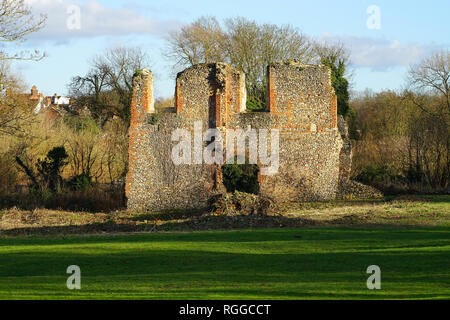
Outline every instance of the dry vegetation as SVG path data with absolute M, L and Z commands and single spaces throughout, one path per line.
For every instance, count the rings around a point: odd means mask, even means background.
M 348 106 L 347 77 L 348 52 L 338 44 L 318 44 L 295 28 L 272 25 L 260 25 L 253 21 L 239 18 L 229 20 L 222 26 L 214 19 L 202 18 L 172 35 L 169 41 L 169 53 L 184 67 L 195 63 L 225 61 L 246 73 L 249 101 L 265 91 L 265 66 L 274 60 L 301 58 L 304 62 L 324 63 L 332 69 L 332 81 L 338 95 L 338 112 L 347 117 L 354 145 L 353 178 L 381 189 L 386 194 L 411 193 L 448 194 L 450 171 L 450 88 L 449 84 L 450 58 L 448 50 L 434 53 L 415 66 L 409 71 L 409 90 L 397 93 L 392 91 L 356 96 Z M 113 230 L 123 228 L 133 230 L 145 230 L 154 228 L 155 223 L 147 225 L 138 218 L 132 220 L 127 213 L 107 213 L 125 208 L 123 185 L 127 170 L 128 152 L 127 133 L 129 122 L 133 74 L 149 64 L 147 55 L 138 48 L 119 47 L 107 50 L 90 62 L 90 70 L 84 75 L 74 77 L 69 85 L 78 114 L 55 118 L 44 115 L 34 116 L 32 112 L 34 105 L 22 93 L 27 91 L 22 80 L 9 67 L 8 60 L 0 56 L 0 208 L 19 208 L 5 211 L 6 216 L 22 221 L 22 216 L 33 216 L 38 213 L 37 225 L 47 226 L 44 212 L 63 215 L 60 211 L 48 211 L 44 209 L 75 211 L 104 212 L 95 216 L 98 231 L 104 226 Z M 288 210 L 282 224 L 327 223 L 338 219 L 374 222 L 371 217 L 383 218 L 379 213 L 393 203 L 377 204 L 375 209 L 365 208 L 373 204 L 363 203 L 360 208 L 353 204 L 344 210 L 338 206 L 329 210 L 323 207 L 323 214 L 305 216 L 307 211 L 302 210 L 299 219 Z M 159 112 L 173 112 L 174 98 L 156 100 L 155 107 Z M 51 168 L 52 160 L 47 157 L 54 148 L 64 148 L 64 154 L 57 168 Z M 242 222 L 243 226 L 266 225 L 268 221 L 254 222 L 251 217 Z M 176 216 L 174 223 L 169 219 L 163 223 L 166 229 L 174 225 L 183 229 Z M 279 225 L 278 218 L 272 217 L 269 225 Z M 39 29 L 43 20 L 40 22 L 28 32 Z M 185 223 L 190 227 L 197 220 L 189 220 Z M 2 1 L 14 9 L 12 1 Z M 353 215 L 358 216 L 352 220 L 345 217 Z M 374 210 L 375 214 L 362 214 Z M 240 217 L 230 217 L 226 222 Z M 63 221 L 62 226 L 71 225 Z M 19 0 L 18 7 L 24 2 Z M 25 16 L 31 14 L 25 10 Z
M 450 196 L 404 196 L 386 200 L 368 201 L 341 201 L 283 204 L 267 215 L 226 215 L 215 212 L 189 211 L 172 211 L 149 213 L 122 211 L 116 211 L 108 213 L 73 212 L 41 209 L 29 210 L 20 210 L 16 208 L 0 211 L 0 234 L 4 236 L 27 235 L 98 233 L 178 231 L 186 231 L 227 229 L 270 228 L 327 226 L 450 226 Z
M 408 74 L 408 89 L 402 92 L 386 91 L 375 94 L 367 92 L 354 99 L 351 104 L 356 113 L 355 120 L 350 124 L 355 139 L 354 144 L 353 173 L 360 181 L 372 184 L 386 192 L 428 192 L 439 192 L 448 194 L 450 185 L 450 61 L 450 53 L 447 49 L 434 53 L 417 64 L 412 66 Z

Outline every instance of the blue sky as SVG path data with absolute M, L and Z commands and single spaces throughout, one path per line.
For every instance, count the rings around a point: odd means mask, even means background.
M 420 1 L 343 0 L 287 1 L 283 0 L 271 1 L 236 0 L 220 1 L 189 1 L 177 0 L 167 1 L 115 0 L 111 1 L 95 0 L 78 1 L 66 0 L 27 0 L 34 12 L 44 12 L 48 14 L 48 26 L 22 44 L 19 49 L 38 49 L 47 53 L 48 57 L 39 62 L 16 62 L 15 67 L 29 86 L 35 85 L 46 95 L 67 94 L 67 85 L 73 76 L 85 74 L 89 67 L 88 60 L 108 48 L 120 45 L 139 46 L 148 53 L 151 59 L 150 67 L 156 75 L 155 89 L 157 96 L 166 97 L 174 94 L 174 83 L 173 62 L 166 59 L 162 54 L 167 33 L 204 15 L 216 16 L 220 20 L 231 17 L 242 16 L 263 23 L 290 24 L 301 29 L 305 34 L 319 39 L 343 42 L 352 51 L 353 89 L 360 90 L 367 88 L 377 91 L 384 89 L 401 89 L 405 82 L 405 75 L 409 64 L 417 62 L 433 50 L 450 47 L 449 33 L 450 29 L 450 0 Z M 79 6 L 80 10 L 80 30 L 67 29 L 68 9 L 71 5 Z M 367 21 L 374 12 L 366 12 L 373 4 L 379 8 L 380 29 L 368 28 Z

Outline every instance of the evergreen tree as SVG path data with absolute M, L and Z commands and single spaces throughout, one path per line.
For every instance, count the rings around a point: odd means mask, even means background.
M 337 113 L 345 117 L 346 117 L 349 112 L 349 95 L 348 88 L 349 84 L 348 80 L 344 77 L 345 73 L 345 62 L 344 60 L 332 55 L 330 55 L 321 59 L 321 63 L 331 68 L 331 77 L 332 85 L 334 89 L 337 96 L 337 101 L 338 109 Z

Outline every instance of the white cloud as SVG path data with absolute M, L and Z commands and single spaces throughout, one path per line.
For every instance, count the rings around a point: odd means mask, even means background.
M 398 40 L 390 40 L 356 36 L 338 36 L 330 34 L 324 34 L 319 40 L 327 42 L 329 41 L 334 42 L 338 41 L 344 44 L 351 52 L 351 61 L 354 67 L 368 67 L 378 71 L 384 71 L 394 67 L 403 67 L 415 63 L 424 57 L 431 51 L 438 47 L 431 45 L 425 45 L 414 43 L 403 43 Z
M 71 38 L 90 37 L 109 35 L 122 35 L 137 34 L 164 35 L 169 31 L 178 27 L 180 23 L 176 21 L 163 21 L 146 18 L 130 8 L 108 8 L 101 5 L 97 0 L 90 0 L 86 3 L 75 2 L 68 0 L 28 0 L 27 2 L 34 13 L 44 13 L 48 16 L 46 27 L 40 31 L 30 36 L 31 40 L 46 40 L 65 41 Z M 68 22 L 71 18 L 69 25 L 73 25 L 74 19 L 78 19 L 74 15 L 74 11 L 68 9 L 75 6 L 79 9 L 79 28 L 68 28 Z

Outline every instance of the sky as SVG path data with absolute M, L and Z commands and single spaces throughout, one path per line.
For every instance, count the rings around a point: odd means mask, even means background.
M 47 13 L 48 17 L 45 29 L 29 36 L 26 41 L 15 47 L 8 44 L 1 50 L 38 50 L 46 53 L 47 57 L 39 62 L 14 62 L 14 69 L 19 72 L 29 87 L 35 84 L 44 95 L 68 94 L 67 86 L 72 77 L 85 75 L 89 68 L 89 61 L 109 48 L 120 46 L 137 46 L 149 54 L 151 64 L 147 67 L 155 73 L 155 92 L 157 97 L 168 97 L 174 95 L 175 77 L 173 62 L 164 57 L 167 35 L 202 16 L 215 16 L 221 21 L 228 18 L 241 16 L 258 22 L 281 25 L 290 24 L 309 36 L 326 41 L 340 41 L 350 50 L 353 75 L 352 80 L 352 89 L 358 91 L 370 89 L 376 92 L 386 89 L 402 89 L 405 85 L 406 75 L 409 65 L 416 63 L 435 50 L 450 48 L 450 20 L 448 16 L 450 9 L 450 0 L 417 1 L 389 0 L 296 0 L 259 1 L 251 0 L 202 1 L 198 0 L 130 0 L 88 0 L 84 1 L 60 0 L 26 0 L 34 13 Z

